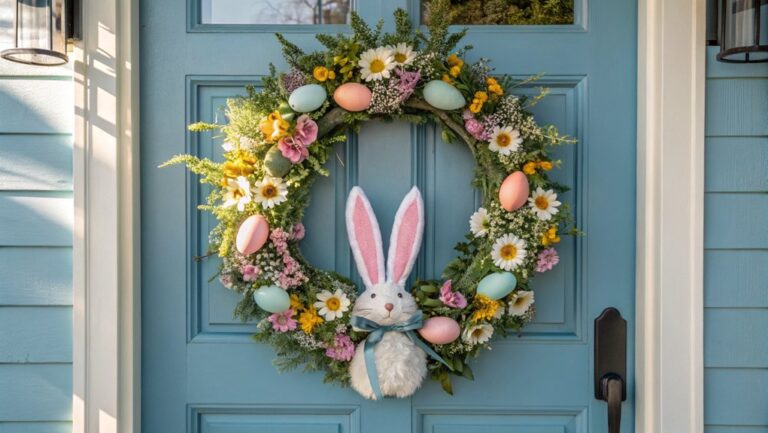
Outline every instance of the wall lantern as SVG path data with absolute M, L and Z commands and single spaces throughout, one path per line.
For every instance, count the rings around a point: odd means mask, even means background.
M 716 58 L 722 62 L 740 63 L 755 63 L 768 61 L 768 0 L 720 0 L 719 34 L 720 50 Z
M 67 44 L 69 40 L 79 37 L 79 0 L 15 0 L 14 26 L 15 30 L 14 47 L 1 51 L 0 56 L 4 59 L 20 63 L 45 66 L 56 66 L 68 63 Z

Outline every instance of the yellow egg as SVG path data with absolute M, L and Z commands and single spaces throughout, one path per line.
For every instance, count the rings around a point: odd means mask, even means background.
M 499 200 L 503 208 L 510 212 L 518 209 L 526 203 L 529 195 L 529 184 L 526 175 L 521 171 L 516 171 L 506 177 L 501 186 L 499 192 Z
M 335 90 L 333 97 L 336 103 L 342 108 L 351 112 L 357 112 L 365 110 L 370 106 L 372 98 L 372 93 L 365 85 L 357 83 L 344 83 Z

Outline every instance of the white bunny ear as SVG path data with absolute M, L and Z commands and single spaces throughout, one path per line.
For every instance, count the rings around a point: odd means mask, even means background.
M 391 235 L 387 264 L 388 280 L 401 286 L 405 284 L 418 255 L 422 240 L 424 224 L 424 204 L 418 188 L 414 186 L 404 198 L 399 208 L 395 218 Z
M 384 282 L 385 275 L 383 250 L 380 229 L 378 222 L 369 201 L 360 187 L 353 187 L 348 198 L 346 208 L 346 215 L 347 231 L 350 244 L 357 266 L 360 275 L 366 288 Z

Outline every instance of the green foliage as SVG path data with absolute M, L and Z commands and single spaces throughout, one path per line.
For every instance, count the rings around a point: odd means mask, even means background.
M 452 24 L 465 25 L 469 24 L 484 25 L 543 25 L 572 24 L 574 20 L 574 7 L 573 0 L 452 0 L 447 20 Z M 425 0 L 421 3 L 425 9 L 425 22 L 434 22 L 438 17 L 429 11 L 429 7 L 438 0 Z M 447 19 L 441 15 L 440 19 Z

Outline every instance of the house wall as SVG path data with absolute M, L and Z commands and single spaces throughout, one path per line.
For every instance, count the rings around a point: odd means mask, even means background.
M 48 68 L 19 65 L 0 59 L 0 433 L 55 433 L 71 431 L 72 407 L 72 241 L 73 234 L 72 173 L 73 88 L 71 67 Z M 3 49 L 3 15 L 0 9 L 0 49 Z
M 768 433 L 768 290 L 768 64 L 727 64 L 715 61 L 716 47 L 708 49 L 706 93 L 705 244 L 705 312 L 705 433 Z

